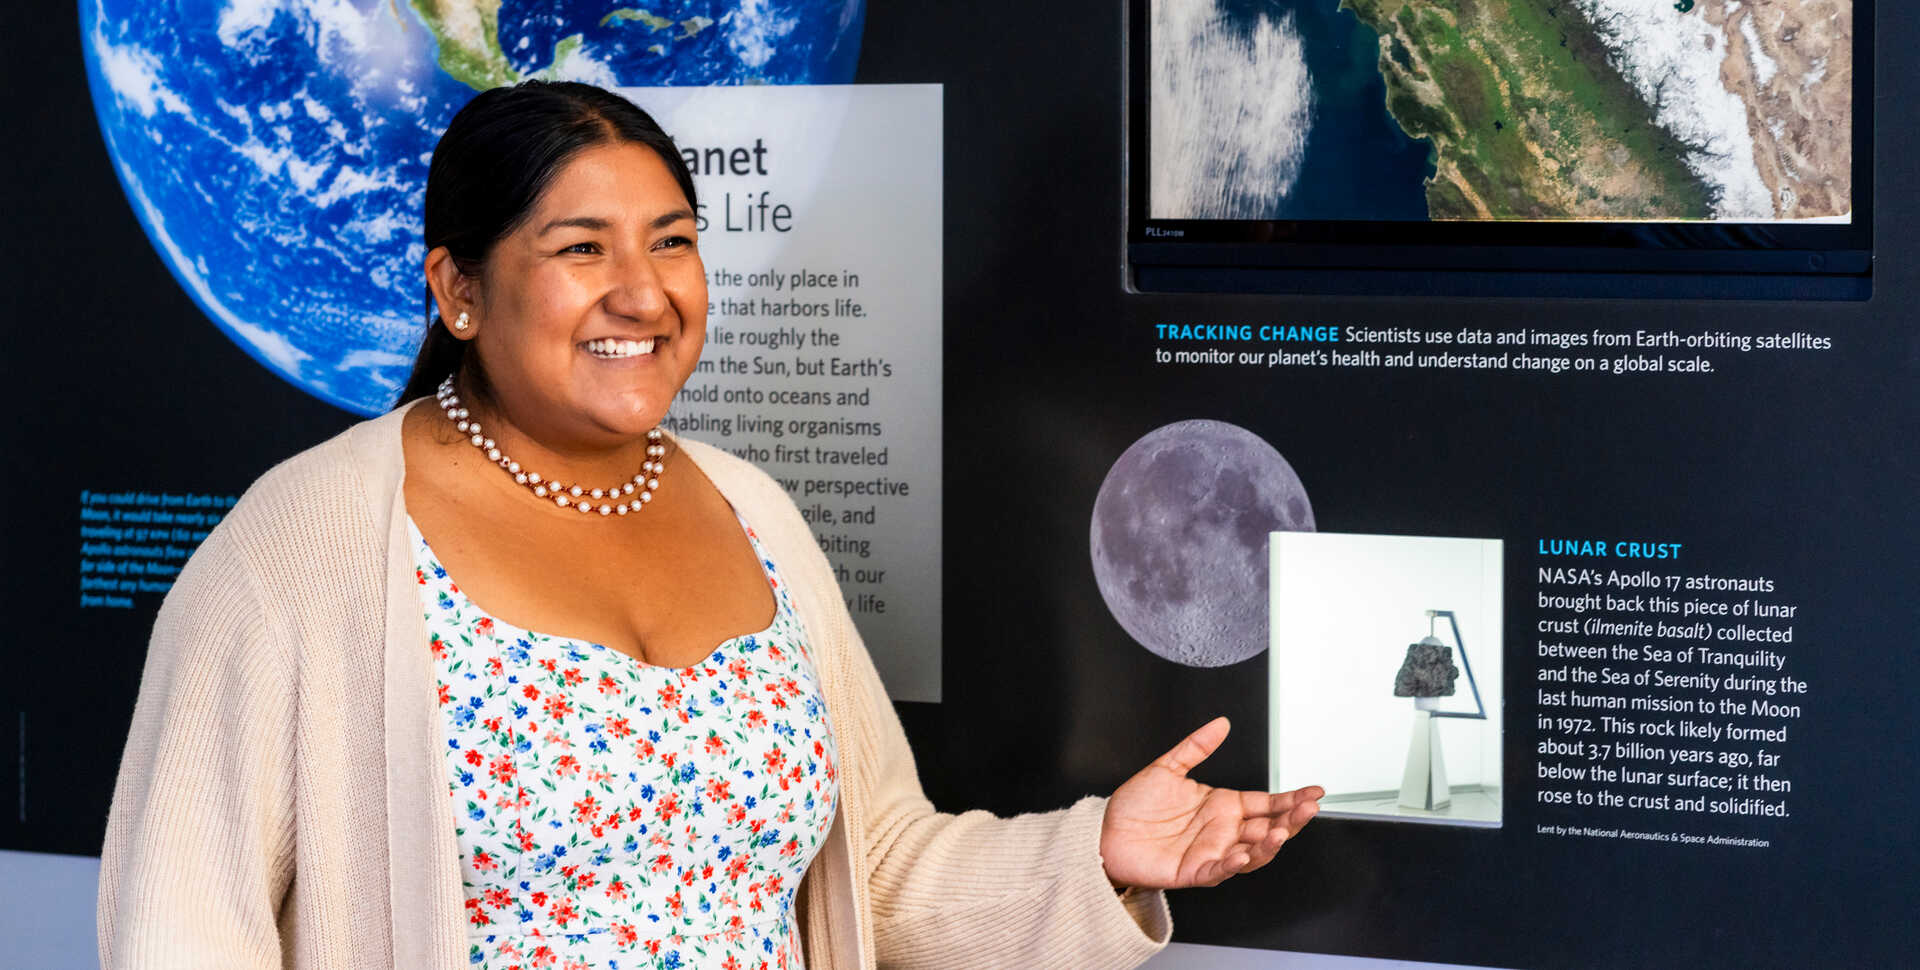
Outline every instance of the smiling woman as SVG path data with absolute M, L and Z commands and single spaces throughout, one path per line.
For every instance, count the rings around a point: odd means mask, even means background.
M 528 439 L 523 446 L 554 445 L 577 452 L 633 441 L 658 424 L 700 357 L 706 327 L 707 291 L 696 243 L 693 212 L 660 154 L 628 143 L 588 147 L 561 168 L 526 220 L 494 243 L 481 267 L 469 273 L 444 245 L 430 249 L 425 268 L 441 319 L 467 320 L 452 336 L 472 348 L 464 367 L 484 379 L 461 376 L 464 383 L 482 387 L 501 439 Z M 555 457 L 555 461 L 583 460 L 583 455 Z
M 702 351 L 707 305 L 693 186 L 683 158 L 647 114 L 615 95 L 578 84 L 532 82 L 481 94 L 455 117 L 435 152 L 427 193 L 425 274 L 433 313 L 413 377 L 395 410 L 283 463 L 255 484 L 188 562 L 158 618 L 103 850 L 99 931 L 103 967 L 123 967 L 694 968 L 1135 967 L 1165 943 L 1171 929 L 1161 888 L 1207 885 L 1262 865 L 1317 811 L 1318 788 L 1275 794 L 1210 789 L 1185 776 L 1226 737 L 1224 718 L 1208 724 L 1105 798 L 1012 819 L 936 813 L 922 794 L 906 739 L 812 531 L 779 485 L 738 458 L 658 428 Z
M 676 191 L 656 199 L 664 208 L 655 216 L 672 219 L 677 211 L 698 212 L 697 194 L 690 173 L 671 140 L 650 116 L 616 95 L 586 85 L 533 83 L 483 92 L 459 112 L 437 146 L 430 166 L 425 204 L 425 241 L 430 252 L 443 254 L 428 261 L 430 324 L 412 375 L 399 400 L 401 404 L 431 393 L 442 376 L 462 369 L 467 344 L 446 329 L 438 282 L 450 268 L 469 282 L 480 279 L 488 254 L 508 236 L 545 245 L 558 230 L 604 231 L 612 227 L 607 214 L 588 210 L 562 211 L 547 199 L 538 212 L 535 205 L 563 167 L 585 149 L 624 147 L 649 153 L 659 168 L 646 174 L 669 176 Z M 468 375 L 478 390 L 487 386 L 484 370 Z M 678 234 L 691 246 L 692 226 Z M 538 223 L 532 239 L 526 239 L 529 223 Z M 567 240 L 588 249 L 593 240 Z M 583 204 L 618 197 L 604 194 Z M 590 174 L 603 177 L 610 173 L 602 169 Z M 704 286 L 700 318 L 704 326 Z

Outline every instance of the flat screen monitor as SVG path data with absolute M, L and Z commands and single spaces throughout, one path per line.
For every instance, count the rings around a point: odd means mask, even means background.
M 1655 281 L 1633 291 L 1659 293 L 1661 279 L 1708 294 L 1864 299 L 1871 291 L 1871 0 L 1129 0 L 1127 243 L 1131 283 L 1142 290 L 1286 290 L 1330 278 L 1378 275 L 1410 280 L 1530 276 L 1550 289 L 1626 275 Z

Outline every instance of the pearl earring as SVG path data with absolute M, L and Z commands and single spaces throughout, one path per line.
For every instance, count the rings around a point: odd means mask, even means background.
M 469 313 L 463 310 L 458 316 L 454 322 L 454 329 L 463 331 L 469 328 Z

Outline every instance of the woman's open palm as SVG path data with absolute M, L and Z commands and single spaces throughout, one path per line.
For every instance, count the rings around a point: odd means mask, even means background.
M 1284 793 L 1246 792 L 1210 787 L 1188 778 L 1188 772 L 1219 748 L 1231 728 L 1224 716 L 1201 727 L 1167 753 L 1125 781 L 1107 801 L 1100 847 L 1107 875 L 1115 885 L 1165 889 L 1215 885 L 1235 873 L 1250 872 L 1270 862 L 1286 839 L 1291 838 L 1317 813 L 1323 790 L 1315 785 Z

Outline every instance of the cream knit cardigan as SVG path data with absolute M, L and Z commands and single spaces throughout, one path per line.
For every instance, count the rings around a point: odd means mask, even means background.
M 99 943 L 103 968 L 375 968 L 462 970 L 469 965 L 459 859 L 447 797 L 430 656 L 407 539 L 401 435 L 404 408 L 354 427 L 272 469 L 252 487 L 185 566 L 157 618 L 106 831 L 99 899 Z M 786 576 L 812 647 L 841 756 L 839 813 L 799 890 L 798 911 L 810 970 L 865 970 L 876 967 L 1125 969 L 1150 958 L 1171 935 L 1163 893 L 1133 893 L 1119 900 L 1106 883 L 1097 850 L 1104 800 L 1087 797 L 1069 809 L 1002 820 L 983 812 L 936 814 L 922 793 L 905 736 L 811 533 L 783 491 L 760 471 L 710 446 L 683 440 L 684 451 L 753 527 Z

